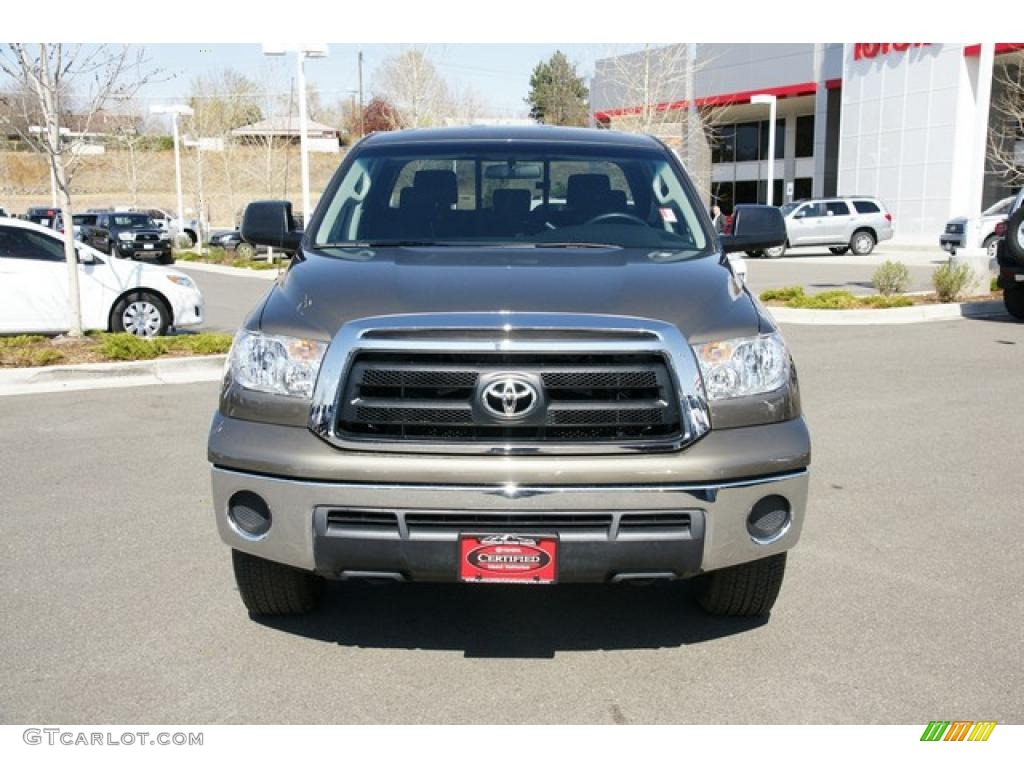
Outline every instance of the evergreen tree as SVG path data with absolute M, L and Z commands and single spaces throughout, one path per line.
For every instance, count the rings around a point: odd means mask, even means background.
M 589 92 L 582 77 L 577 74 L 575 65 L 560 51 L 556 51 L 549 60 L 538 63 L 531 74 L 529 95 L 525 100 L 530 106 L 530 116 L 539 122 L 551 125 L 574 126 L 584 126 L 588 124 L 589 110 L 588 100 Z

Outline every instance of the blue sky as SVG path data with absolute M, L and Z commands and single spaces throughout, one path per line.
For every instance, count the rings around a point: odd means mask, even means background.
M 587 76 L 592 74 L 594 61 L 610 54 L 639 47 L 620 44 L 489 44 L 434 44 L 424 47 L 451 87 L 472 85 L 496 115 L 526 114 L 524 99 L 527 93 L 530 73 L 535 65 L 559 49 L 578 65 L 578 71 Z M 175 44 L 165 43 L 144 46 L 150 65 L 162 69 L 165 80 L 148 86 L 138 95 L 145 101 L 168 101 L 186 98 L 192 78 L 229 67 L 236 69 L 274 89 L 287 90 L 295 66 L 293 56 L 281 58 L 264 56 L 259 44 Z M 310 60 L 306 66 L 307 79 L 318 89 L 325 104 L 349 98 L 349 92 L 357 88 L 357 53 L 362 48 L 364 55 L 364 92 L 372 94 L 374 72 L 384 60 L 403 51 L 403 45 L 379 45 L 329 44 L 329 55 L 326 59 Z

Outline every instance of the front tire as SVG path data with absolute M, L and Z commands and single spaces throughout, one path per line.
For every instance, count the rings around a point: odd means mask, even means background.
M 839 247 L 830 247 L 829 250 L 833 255 L 844 255 L 850 250 L 849 246 L 841 246 Z
M 996 258 L 998 249 L 999 239 L 996 235 L 991 235 L 986 238 L 983 245 L 991 262 L 991 260 Z
M 250 555 L 237 550 L 232 550 L 232 563 L 237 586 L 245 606 L 251 615 L 297 615 L 307 613 L 315 609 L 319 603 L 323 587 L 323 580 L 312 573 Z
M 1014 286 L 1004 289 L 1003 294 L 1004 305 L 1008 313 L 1013 317 L 1018 320 L 1024 321 L 1024 286 Z
M 786 559 L 786 552 L 769 557 L 711 572 L 701 577 L 702 583 L 698 601 L 705 611 L 714 615 L 736 617 L 766 616 L 776 602 L 784 578 Z
M 251 243 L 245 242 L 240 242 L 235 249 L 235 255 L 240 259 L 250 261 L 254 259 L 256 254 L 256 249 Z
M 114 332 L 123 332 L 146 338 L 165 335 L 172 322 L 171 312 L 163 300 L 154 294 L 144 291 L 137 291 L 125 295 L 117 302 L 112 312 L 111 327 Z
M 855 255 L 864 256 L 869 255 L 873 250 L 876 244 L 875 236 L 869 231 L 865 230 L 861 230 L 854 233 L 849 244 L 850 249 Z

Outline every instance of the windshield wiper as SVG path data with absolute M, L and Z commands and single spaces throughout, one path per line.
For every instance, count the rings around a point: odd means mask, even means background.
M 618 244 L 589 242 L 555 242 L 551 243 L 545 242 L 536 242 L 529 244 L 533 247 L 538 248 L 562 248 L 566 249 L 573 248 L 620 249 L 624 246 Z
M 341 242 L 315 243 L 314 248 L 376 248 L 399 247 L 452 247 L 458 244 L 429 240 L 398 239 L 394 240 L 353 241 Z

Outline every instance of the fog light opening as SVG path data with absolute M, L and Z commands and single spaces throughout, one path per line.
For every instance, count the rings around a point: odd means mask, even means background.
M 266 536 L 272 524 L 271 512 L 265 501 L 255 493 L 247 491 L 239 491 L 230 498 L 228 506 L 227 518 L 232 528 L 242 537 L 251 540 L 259 540 Z
M 770 495 L 759 500 L 753 507 L 747 519 L 747 530 L 753 541 L 763 545 L 770 544 L 780 539 L 789 529 L 791 522 L 791 508 L 788 500 L 779 495 Z

